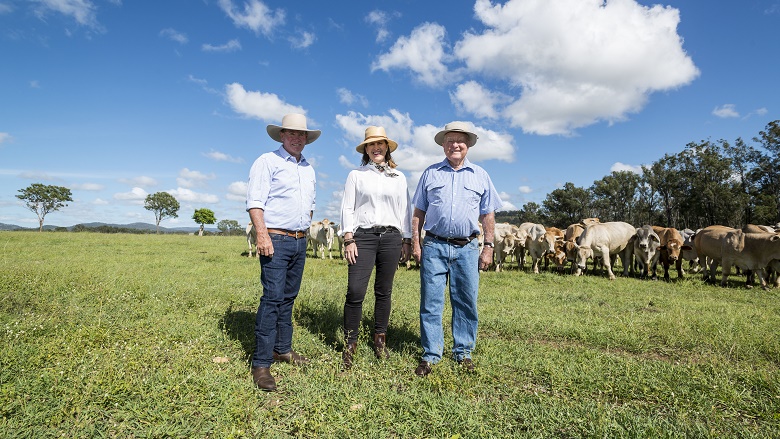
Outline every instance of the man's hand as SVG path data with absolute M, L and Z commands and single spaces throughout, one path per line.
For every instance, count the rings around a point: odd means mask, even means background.
M 490 265 L 493 261 L 493 247 L 488 246 L 484 246 L 479 259 L 479 269 L 484 271 L 488 269 Z

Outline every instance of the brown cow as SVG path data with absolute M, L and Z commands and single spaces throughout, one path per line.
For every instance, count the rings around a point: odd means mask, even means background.
M 762 288 L 768 289 L 765 276 L 767 267 L 773 265 L 773 260 L 780 260 L 780 235 L 772 233 L 745 233 L 740 230 L 735 230 L 726 234 L 722 244 L 722 275 L 721 286 L 725 286 L 733 264 L 745 270 L 751 270 L 757 274 Z
M 578 239 L 582 234 L 586 228 L 580 223 L 575 223 L 568 226 L 564 234 L 564 239 L 562 245 L 562 249 L 565 254 L 566 258 L 571 264 L 571 273 L 576 272 L 576 266 L 577 248 L 576 244 Z
M 552 260 L 557 266 L 559 271 L 563 268 L 558 262 L 558 258 L 556 257 L 562 249 L 560 243 L 562 243 L 564 238 L 565 233 L 561 229 L 554 227 L 549 227 L 545 226 L 546 233 L 548 236 L 552 236 L 554 240 L 553 251 L 549 252 L 545 254 L 544 267 L 546 271 L 549 265 L 549 261 Z M 563 264 L 565 265 L 565 253 L 564 258 Z
M 694 237 L 694 246 L 698 255 L 703 268 L 703 280 L 706 282 L 714 282 L 717 269 L 722 260 L 723 242 L 727 233 L 737 230 L 726 226 L 718 225 L 713 225 L 697 231 Z
M 661 243 L 659 248 L 660 254 L 659 260 L 664 268 L 664 281 L 670 281 L 669 270 L 670 265 L 674 262 L 678 275 L 678 279 L 683 279 L 685 274 L 682 265 L 681 250 L 689 250 L 692 248 L 684 246 L 684 241 L 680 232 L 675 228 L 666 228 L 657 226 L 653 226 L 653 231 L 659 236 Z

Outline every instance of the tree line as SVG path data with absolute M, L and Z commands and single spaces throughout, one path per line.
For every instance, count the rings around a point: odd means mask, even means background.
M 649 165 L 643 165 L 641 174 L 628 171 L 615 171 L 595 182 L 588 188 L 578 187 L 569 182 L 549 193 L 541 205 L 529 201 L 518 211 L 497 213 L 495 221 L 515 223 L 532 222 L 565 229 L 569 225 L 585 218 L 597 217 L 602 221 L 622 221 L 639 226 L 647 224 L 669 227 L 696 229 L 716 224 L 739 228 L 747 224 L 776 225 L 780 220 L 780 119 L 771 122 L 749 143 L 738 137 L 733 143 L 725 140 L 692 142 L 677 154 L 668 154 Z

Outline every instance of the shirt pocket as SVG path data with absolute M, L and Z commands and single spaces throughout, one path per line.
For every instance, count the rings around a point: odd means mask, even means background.
M 446 201 L 451 199 L 451 196 L 447 193 L 447 189 L 443 183 L 431 184 L 427 190 L 429 195 L 428 198 L 429 203 L 437 206 L 444 205 Z
M 464 185 L 463 197 L 467 205 L 471 208 L 476 208 L 479 206 L 482 192 L 480 188 L 468 185 Z

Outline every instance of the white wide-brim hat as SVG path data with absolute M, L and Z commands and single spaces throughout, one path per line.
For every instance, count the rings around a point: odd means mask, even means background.
M 475 133 L 472 132 L 470 125 L 465 122 L 458 121 L 454 121 L 449 123 L 445 125 L 444 129 L 436 134 L 434 139 L 436 143 L 443 146 L 444 136 L 449 132 L 461 132 L 467 134 L 469 138 L 467 145 L 468 147 L 472 147 L 476 144 L 478 137 Z
M 381 140 L 385 140 L 387 142 L 389 151 L 391 152 L 395 151 L 398 145 L 396 142 L 388 138 L 385 131 L 384 127 L 372 126 L 368 126 L 365 131 L 365 137 L 364 141 L 357 145 L 356 150 L 360 153 L 365 153 L 365 145 L 369 143 L 374 142 Z
M 278 142 L 282 142 L 280 134 L 283 129 L 302 131 L 307 132 L 307 137 L 306 144 L 309 144 L 318 139 L 321 134 L 321 130 L 311 130 L 307 129 L 306 118 L 303 114 L 292 113 L 286 115 L 283 117 L 281 126 L 270 124 L 267 127 L 267 132 L 272 139 Z

